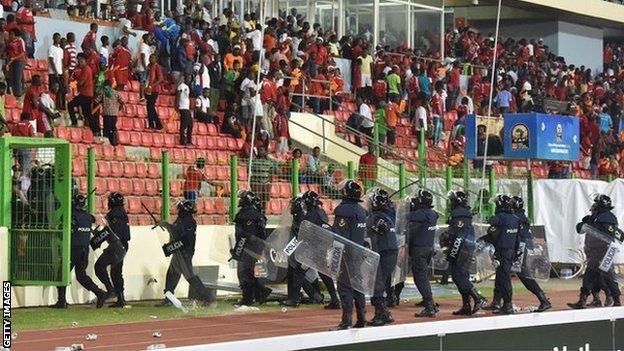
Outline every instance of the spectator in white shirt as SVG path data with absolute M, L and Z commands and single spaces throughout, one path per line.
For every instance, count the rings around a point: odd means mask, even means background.
M 148 33 L 142 35 L 142 40 L 138 47 L 137 60 L 135 72 L 137 73 L 137 78 L 141 84 L 140 95 L 142 100 L 144 100 L 144 90 L 147 79 L 147 67 L 149 64 L 149 58 L 151 54 L 151 50 L 150 46 L 151 42 L 151 37 Z
M 50 47 L 48 53 L 48 71 L 49 77 L 48 81 L 50 86 L 55 83 L 57 83 L 59 88 L 56 93 L 56 98 L 59 103 L 59 106 L 64 106 L 65 94 L 66 90 L 64 85 L 63 72 L 63 66 L 64 50 L 61 48 L 60 43 L 61 37 L 59 33 L 53 33 L 53 43 Z
M 254 57 L 259 57 L 259 53 L 262 47 L 263 43 L 263 36 L 261 32 L 261 26 L 258 22 L 255 29 L 246 34 L 246 38 L 251 39 L 252 41 Z
M 199 97 L 196 98 L 195 103 L 195 119 L 201 122 L 208 123 L 212 123 L 216 124 L 217 120 L 216 116 L 211 112 L 210 107 L 210 88 L 203 88 L 202 93 Z
M 180 114 L 180 145 L 192 145 L 192 136 L 193 122 L 190 110 L 190 88 L 185 82 L 185 77 L 178 74 L 177 79 L 178 84 L 176 98 L 176 105 Z
M 242 117 L 243 121 L 247 122 L 253 117 L 254 109 L 254 98 L 256 94 L 257 88 L 254 81 L 255 75 L 254 71 L 248 70 L 247 75 L 241 84 L 240 89 L 242 93 L 241 103 L 242 109 Z
M 372 138 L 373 128 L 374 125 L 371 108 L 360 98 L 355 101 L 358 106 L 358 111 L 361 116 L 360 132 L 364 134 L 370 138 Z M 359 137 L 356 140 L 356 144 L 361 147 L 362 145 Z
M 202 62 L 195 63 L 194 68 L 195 75 L 193 87 L 194 92 L 194 96 L 199 96 L 202 94 L 203 90 L 210 87 L 211 80 L 208 68 L 206 62 L 210 59 L 208 55 L 204 55 L 201 59 Z
M 104 34 L 101 38 L 101 46 L 99 52 L 100 56 L 104 58 L 105 65 L 108 66 L 109 54 L 110 53 L 109 48 L 109 37 L 105 35 Z

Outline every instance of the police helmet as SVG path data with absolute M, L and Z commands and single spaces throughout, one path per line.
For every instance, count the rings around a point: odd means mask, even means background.
M 594 202 L 591 208 L 592 212 L 604 210 L 609 210 L 613 209 L 611 198 L 609 196 L 602 194 L 596 194 L 594 197 L 593 202 Z
M 108 197 L 108 205 L 109 209 L 115 207 L 124 205 L 124 196 L 121 194 L 117 192 L 111 192 Z
M 261 202 L 260 198 L 258 198 L 254 192 L 247 190 L 246 191 L 242 191 L 239 195 L 239 207 L 243 208 L 247 208 L 251 207 L 255 208 L 259 210 L 261 209 Z
M 496 206 L 496 209 L 499 210 L 507 211 L 512 209 L 512 199 L 508 195 L 500 194 L 494 198 L 494 202 Z
M 295 197 L 290 201 L 290 214 L 294 216 L 292 217 L 297 217 L 305 214 L 306 212 L 306 207 L 305 202 L 302 195 L 299 196 Z
M 461 206 L 467 207 L 468 205 L 468 195 L 464 192 L 460 190 L 450 190 L 447 195 L 450 202 L 451 208 L 455 208 Z
M 356 182 L 352 180 L 347 180 L 342 190 L 343 195 L 346 199 L 347 198 L 358 200 L 361 198 L 362 194 L 362 187 Z
M 429 191 L 423 189 L 419 189 L 415 195 L 416 196 L 412 197 L 410 205 L 412 210 L 418 209 L 421 208 L 432 208 L 433 196 Z
M 373 210 L 378 210 L 383 208 L 387 206 L 390 202 L 390 198 L 388 192 L 383 189 L 377 188 L 372 191 L 374 192 L 373 193 L 371 199 L 371 205 Z
M 195 203 L 189 200 L 186 200 L 179 202 L 177 206 L 178 212 L 178 213 L 182 213 L 193 214 L 196 212 L 196 208 Z
M 84 195 L 80 194 L 77 194 L 76 196 L 75 194 L 72 200 L 72 205 L 74 209 L 79 210 L 84 210 L 84 209 L 86 206 L 87 199 Z
M 320 206 L 321 202 L 319 196 L 315 191 L 309 190 L 302 194 L 302 200 L 305 205 L 307 209 L 309 209 Z
M 513 196 L 512 199 L 512 208 L 517 211 L 520 211 L 524 209 L 524 201 L 521 197 L 517 196 Z

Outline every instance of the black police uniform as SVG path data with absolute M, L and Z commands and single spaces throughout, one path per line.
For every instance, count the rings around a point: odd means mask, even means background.
M 75 268 L 76 279 L 84 288 L 94 293 L 98 298 L 98 307 L 102 306 L 104 302 L 103 298 L 107 293 L 100 289 L 86 273 L 86 269 L 88 265 L 89 249 L 90 238 L 92 229 L 91 228 L 95 220 L 94 216 L 82 209 L 73 208 L 72 213 L 72 234 L 71 263 L 70 270 Z M 62 307 L 66 306 L 66 286 L 57 286 L 58 298 L 57 307 Z
M 299 262 L 297 262 L 292 255 L 289 262 L 288 295 L 290 304 L 297 305 L 301 297 L 300 292 L 302 288 L 313 301 L 321 303 L 323 299 L 317 281 L 312 283 L 307 280 L 306 273 Z M 331 229 L 328 223 L 328 217 L 324 210 L 317 206 L 315 206 L 304 213 L 298 213 L 293 215 L 293 223 L 291 227 L 291 231 L 294 237 L 297 237 L 301 223 L 306 220 L 316 225 L 327 229 Z M 332 299 L 337 301 L 337 295 L 333 280 L 331 278 L 319 273 L 323 281 L 327 286 L 328 291 Z
M 335 208 L 334 212 L 335 218 L 333 228 L 335 233 L 348 239 L 359 245 L 364 245 L 366 232 L 366 221 L 367 217 L 366 212 L 359 204 L 359 200 L 349 198 L 345 197 L 339 205 Z M 347 284 L 338 281 L 338 291 L 340 296 L 343 313 L 341 325 L 351 326 L 353 308 L 355 303 L 357 318 L 356 326 L 364 326 L 366 322 L 365 315 L 365 297 L 363 293 L 356 291 Z
M 447 223 L 449 227 L 448 231 L 450 246 L 447 252 L 452 280 L 456 285 L 462 297 L 462 309 L 452 313 L 457 314 L 472 314 L 482 307 L 484 300 L 478 293 L 469 279 L 470 275 L 470 263 L 464 258 L 473 256 L 475 248 L 475 233 L 472 221 L 473 216 L 468 208 L 462 205 L 459 205 L 452 209 Z M 470 296 L 474 299 L 475 304 L 471 311 L 470 307 Z M 461 244 L 457 247 L 454 246 L 461 241 Z M 452 255 L 459 255 L 454 257 Z
M 524 209 L 515 210 L 514 214 L 518 217 L 519 221 L 519 230 L 518 235 L 520 242 L 526 243 L 525 244 L 526 249 L 534 249 L 533 241 L 533 237 L 532 233 L 530 229 L 530 222 L 525 213 Z M 535 279 L 527 277 L 524 271 L 521 271 L 518 276 L 523 285 L 532 293 L 537 296 L 541 303 L 546 303 L 550 304 L 545 295 L 545 294 Z
M 411 259 L 411 267 L 415 284 L 422 297 L 424 305 L 430 304 L 433 305 L 433 297 L 428 277 L 430 263 L 434 253 L 434 239 L 437 226 L 438 214 L 428 206 L 425 208 L 420 208 L 410 212 L 408 220 L 408 237 L 409 251 Z
M 117 295 L 117 304 L 122 306 L 125 301 L 124 296 L 124 281 L 122 273 L 123 267 L 123 260 L 128 249 L 128 243 L 130 239 L 130 230 L 128 217 L 123 206 L 115 206 L 109 210 L 106 216 L 108 227 L 113 234 L 107 237 L 108 246 L 96 262 L 95 267 L 96 275 L 99 279 L 106 287 L 108 294 L 111 295 L 114 291 Z M 110 279 L 107 270 L 107 266 L 110 266 Z
M 619 302 L 621 294 L 617 283 L 614 278 L 613 266 L 608 272 L 601 271 L 598 267 L 606 248 L 605 243 L 601 242 L 594 243 L 597 245 L 588 244 L 588 241 L 593 239 L 589 236 L 586 236 L 585 241 L 586 253 L 589 263 L 583 278 L 581 290 L 581 294 L 585 299 L 592 292 L 602 288 L 608 296 Z M 618 226 L 618 221 L 615 215 L 609 209 L 601 209 L 590 215 L 583 218 L 582 222 L 577 224 L 577 230 L 578 232 L 584 223 L 589 224 L 603 233 L 615 237 Z M 595 248 L 601 248 L 603 249 L 587 250 L 588 247 Z M 599 261 L 593 265 L 592 261 Z
M 196 232 L 197 224 L 192 214 L 185 212 L 179 212 L 178 216 L 173 224 L 174 233 L 169 233 L 173 235 L 175 240 L 180 240 L 183 244 L 178 253 L 173 254 L 179 254 L 182 262 L 179 263 L 185 266 L 183 267 L 178 267 L 176 261 L 172 258 L 166 274 L 165 288 L 164 292 L 170 291 L 169 292 L 174 293 L 176 287 L 184 270 L 187 270 L 192 267 L 192 260 L 195 252 Z
M 325 211 L 320 207 L 316 206 L 309 210 L 305 217 L 305 219 L 319 226 L 323 227 L 327 229 L 331 229 L 328 217 Z M 326 275 L 319 272 L 319 276 L 321 280 L 325 286 L 330 297 L 330 303 L 325 307 L 332 308 L 336 308 L 340 302 L 336 288 L 334 280 L 330 277 Z
M 248 254 L 243 252 L 240 260 L 237 265 L 237 274 L 243 297 L 241 303 L 245 305 L 249 305 L 253 303 L 254 297 L 260 298 L 267 289 L 257 279 L 254 274 L 254 268 L 257 260 Z M 238 242 L 242 238 L 248 238 L 254 236 L 264 240 L 266 237 L 265 229 L 266 223 L 266 217 L 257 209 L 253 206 L 243 206 L 236 215 L 235 220 L 235 237 Z M 262 297 L 259 302 L 264 302 Z
M 371 247 L 373 251 L 379 253 L 380 257 L 374 288 L 374 293 L 371 299 L 371 303 L 375 308 L 375 317 L 371 323 L 374 326 L 376 319 L 380 321 L 380 326 L 392 320 L 386 305 L 384 294 L 386 287 L 391 280 L 397 263 L 398 247 L 395 225 L 396 214 L 392 205 L 392 211 L 381 210 L 373 211 L 367 221 L 367 226 L 368 234 L 371 239 Z
M 489 220 L 490 226 L 487 233 L 493 236 L 495 251 L 495 255 L 499 261 L 499 265 L 496 270 L 495 288 L 500 294 L 503 300 L 504 306 L 507 310 L 503 312 L 510 312 L 513 292 L 511 278 L 511 270 L 516 254 L 518 246 L 518 235 L 520 223 L 520 219 L 509 211 L 505 210 L 497 210 L 496 214 Z

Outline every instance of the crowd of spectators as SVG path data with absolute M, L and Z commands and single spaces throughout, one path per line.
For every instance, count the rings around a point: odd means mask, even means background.
M 149 129 L 164 129 L 155 106 L 158 96 L 164 92 L 175 92 L 180 119 L 179 145 L 192 146 L 193 120 L 219 125 L 220 131 L 245 140 L 241 153 L 242 157 L 275 155 L 281 159 L 293 156 L 288 123 L 290 112 L 305 109 L 319 113 L 354 100 L 358 110 L 346 124 L 371 137 L 376 126 L 381 143 L 392 147 L 397 141 L 397 122 L 406 117 L 415 132 L 424 130 L 430 143 L 438 147 L 445 146 L 450 162 L 457 165 L 465 144 L 464 123 L 466 114 L 499 115 L 533 110 L 544 98 L 568 102 L 569 112 L 581 121 L 582 158 L 572 168 L 591 170 L 593 176 L 622 175 L 624 162 L 624 135 L 620 117 L 624 98 L 624 77 L 620 72 L 624 59 L 622 46 L 609 43 L 604 47 L 604 70 L 598 74 L 585 67 L 568 64 L 539 39 L 499 38 L 492 112 L 487 110 L 495 39 L 469 27 L 447 29 L 443 38 L 426 37 L 416 43 L 426 43 L 411 49 L 404 45 L 391 47 L 383 42 L 373 48 L 370 35 L 336 37 L 336 33 L 306 19 L 295 11 L 262 23 L 253 12 L 239 19 L 228 7 L 219 14 L 211 13 L 211 5 L 182 0 L 175 11 L 167 11 L 162 18 L 150 2 L 129 4 L 121 19 L 122 34 L 118 39 L 98 35 L 98 23 L 91 24 L 91 30 L 78 46 L 74 33 L 54 33 L 48 53 L 49 77 L 33 76 L 31 84 L 25 90 L 22 74 L 27 58 L 34 55 L 34 22 L 29 0 L 24 0 L 16 14 L 0 20 L 0 50 L 5 57 L 3 70 L 9 93 L 24 97 L 24 111 L 34 123 L 35 133 L 50 135 L 59 111 L 67 110 L 72 125 L 78 125 L 79 115 L 96 135 L 108 137 L 112 144 L 116 143 L 116 116 L 123 103 L 116 94 L 132 80 L 139 80 L 141 98 L 146 104 Z M 350 61 L 351 91 L 345 91 L 341 72 L 335 61 L 339 58 Z M 309 180 L 321 182 L 324 176 L 314 162 L 308 162 Z M 128 35 L 138 35 L 130 28 L 146 30 L 136 48 L 128 47 Z M 552 163 L 553 175 L 565 173 L 572 166 Z M 444 41 L 445 52 L 436 51 L 440 40 Z

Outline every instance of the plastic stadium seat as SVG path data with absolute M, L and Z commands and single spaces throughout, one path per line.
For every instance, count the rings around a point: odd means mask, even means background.
M 131 133 L 124 131 L 118 131 L 118 140 L 120 144 L 125 145 L 130 145 L 130 139 L 131 141 L 130 134 Z
M 244 166 L 238 166 L 238 171 L 237 169 L 238 176 L 238 180 L 241 181 L 247 181 L 248 177 L 247 176 L 248 169 Z
M 147 177 L 147 165 L 144 163 L 136 163 L 136 177 L 139 178 L 143 179 Z
M 147 164 L 147 176 L 150 178 L 157 179 L 161 177 L 161 164 L 152 162 Z
M 198 148 L 202 149 L 206 149 L 207 147 L 207 137 L 203 135 L 197 135 L 192 138 L 196 139 L 194 141 L 195 146 Z
M 119 179 L 115 178 L 108 178 L 106 181 L 106 186 L 108 191 L 111 192 L 118 192 L 119 190 Z
M 132 197 L 128 198 L 128 204 L 127 209 L 128 207 L 128 212 L 132 214 L 138 214 L 143 212 L 143 210 L 140 199 L 136 197 Z
M 198 201 L 196 201 L 196 210 L 198 214 L 204 214 L 204 201 L 202 199 L 198 199 Z
M 204 169 L 205 175 L 206 173 L 207 178 L 213 180 L 217 178 L 217 174 L 216 167 L 214 166 L 206 166 Z
M 207 136 L 209 137 L 206 137 L 206 148 L 209 149 L 213 150 L 217 149 L 217 138 L 211 136 Z
M 96 177 L 95 182 L 96 191 L 95 192 L 96 195 L 103 195 L 107 192 L 106 185 L 106 179 Z
M 221 138 L 217 138 L 217 149 L 220 150 L 227 150 L 228 148 L 227 139 L 223 137 L 219 137 Z
M 69 137 L 70 142 L 75 143 L 79 143 L 83 141 L 82 138 L 82 130 L 78 128 L 70 128 L 70 139 Z
M 132 180 L 123 178 L 119 179 L 119 190 L 122 195 L 127 196 L 131 195 L 133 191 L 133 187 Z
M 184 162 L 187 163 L 195 163 L 196 159 L 195 151 L 191 149 L 184 149 Z
M 135 178 L 136 176 L 136 164 L 132 162 L 128 162 L 124 163 L 124 176 L 127 178 Z
M 128 95 L 129 104 L 133 104 L 135 105 L 139 103 L 139 99 L 140 97 L 138 93 L 133 92 L 129 92 Z
M 225 151 L 217 151 L 217 163 L 220 165 L 228 165 L 229 163 L 229 158 L 230 160 L 229 154 Z
M 86 159 L 74 158 L 72 160 L 72 173 L 74 177 L 78 177 L 85 176 L 86 174 Z
M 218 136 L 219 133 L 216 126 L 213 124 L 207 124 L 208 133 L 209 135 Z
M 132 92 L 138 93 L 140 90 L 140 85 L 139 81 L 133 80 L 131 81 L 130 81 Z
M 152 133 L 144 132 L 145 133 L 141 133 L 141 145 L 147 147 L 151 147 L 152 145 L 157 146 L 159 145 L 154 145 L 153 139 L 153 135 Z
M 162 160 L 162 152 L 163 150 L 159 148 L 150 148 L 150 157 L 152 160 L 153 161 L 158 161 Z
M 117 161 L 110 161 L 110 176 L 116 178 L 118 178 L 123 177 L 124 173 L 124 167 L 122 163 Z
M 235 138 L 229 137 L 231 138 L 227 138 L 227 142 L 228 148 L 230 151 L 235 151 L 239 150 L 238 145 L 238 144 Z
M 206 214 L 211 214 L 209 215 L 215 214 L 217 213 L 215 205 L 214 200 L 210 199 L 205 199 L 204 202 L 204 210 Z
M 175 146 L 176 142 L 176 136 L 172 134 L 164 134 L 163 133 L 164 137 L 163 145 L 154 145 L 157 146 L 163 146 L 169 148 L 171 148 Z
M 224 181 L 229 179 L 229 168 L 226 166 L 217 166 L 216 169 L 216 179 Z
M 216 151 L 211 150 L 207 150 L 205 157 L 206 159 L 206 164 L 213 165 L 217 163 L 217 155 Z
M 123 108 L 124 112 L 125 115 L 130 118 L 134 118 L 137 116 L 136 107 L 135 105 L 130 103 L 126 103 Z
M 228 210 L 224 199 L 222 198 L 219 198 L 215 199 L 215 208 L 217 213 L 220 214 L 227 214 L 228 212 Z
M 281 185 L 280 183 L 280 197 L 290 199 L 291 197 L 291 188 L 290 184 L 286 183 L 282 183 Z
M 135 146 L 141 146 L 141 142 L 142 138 L 141 133 L 137 132 L 131 132 L 130 135 L 130 145 Z
M 174 180 L 170 182 L 170 195 L 176 197 L 178 197 L 182 195 L 182 193 L 183 181 L 179 180 Z
M 118 92 L 118 94 L 122 101 L 124 101 L 124 103 L 127 103 L 128 101 L 128 97 L 127 92 L 123 91 L 119 91 L 121 92 Z
M 114 158 L 114 146 L 107 144 L 103 145 L 102 146 L 102 158 L 105 160 L 113 160 Z
M 184 161 L 184 149 L 178 148 L 174 148 L 170 150 L 170 158 L 171 162 L 176 163 L 183 163 Z
M 160 133 L 155 133 L 152 135 L 153 145 L 153 146 L 158 147 L 162 147 L 164 144 L 164 134 Z
M 96 173 L 98 177 L 109 177 L 111 172 L 111 170 L 110 165 L 108 161 L 98 161 L 97 164 L 97 173 Z
M 15 96 L 10 94 L 6 94 L 5 97 L 5 106 L 10 109 L 18 107 L 18 101 Z
M 208 215 L 202 215 L 198 216 L 198 223 L 201 225 L 213 225 L 214 223 L 213 217 Z
M 201 123 L 201 122 L 199 123 L 195 123 L 194 128 L 194 132 L 195 132 L 199 135 L 207 135 L 208 133 L 208 129 L 205 123 Z
M 276 183 L 272 183 L 271 185 L 270 192 L 271 198 L 275 198 L 280 197 L 280 184 Z
M 176 121 L 170 120 L 165 122 L 165 129 L 166 133 L 173 135 L 179 133 L 179 121 Z
M 152 179 L 145 179 L 145 195 L 150 196 L 154 196 L 158 195 L 158 184 L 156 180 Z
M 115 146 L 115 159 L 119 161 L 124 161 L 126 158 L 126 151 L 124 146 L 117 145 L 119 146 Z
M 280 204 L 279 200 L 275 199 L 271 199 L 267 205 L 267 213 L 270 215 L 276 215 L 281 214 L 280 208 Z
M 145 130 L 145 120 L 140 118 L 131 118 L 132 124 L 132 130 L 139 132 L 141 132 Z
M 141 105 L 137 105 L 136 109 L 137 111 L 137 116 L 142 119 L 147 117 L 147 115 L 146 106 Z
M 124 117 L 120 117 L 119 116 L 117 125 L 119 130 L 128 131 L 134 130 L 133 129 L 133 119 L 131 118 Z
M 133 179 L 132 183 L 133 187 L 133 194 L 137 196 L 141 196 L 144 195 L 145 191 L 145 184 L 144 179 Z
M 77 181 L 78 189 L 80 194 L 86 194 L 87 192 L 87 181 L 85 177 L 81 177 L 77 179 Z

